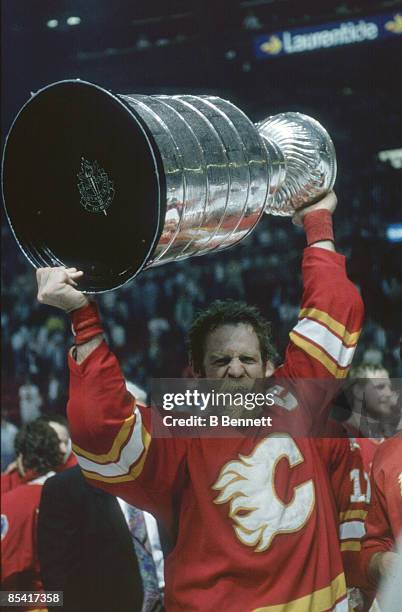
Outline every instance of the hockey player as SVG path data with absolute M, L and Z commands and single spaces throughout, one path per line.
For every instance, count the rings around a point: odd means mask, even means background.
M 43 483 L 51 476 L 55 474 L 54 469 L 60 462 L 59 440 L 54 430 L 39 418 L 23 427 L 17 435 L 16 448 L 20 457 L 21 468 L 26 481 L 7 493 L 1 495 L 1 558 L 2 590 L 21 591 L 42 591 L 37 552 L 37 528 L 38 510 Z M 26 599 L 21 601 L 21 607 L 28 610 L 46 609 L 46 598 L 40 597 L 35 600 Z
M 59 445 L 60 453 L 62 458 L 60 463 L 55 469 L 56 473 L 77 465 L 76 457 L 72 451 L 71 440 L 66 419 L 63 416 L 55 414 L 56 415 L 43 415 L 39 418 L 44 422 L 48 423 L 51 428 L 55 431 L 59 439 Z M 20 454 L 16 460 L 11 463 L 7 468 L 5 472 L 1 474 L 1 488 L 2 494 L 13 489 L 22 484 L 26 484 L 30 478 L 30 474 L 25 474 L 22 463 Z
M 363 542 L 362 559 L 362 568 L 371 587 L 376 588 L 382 578 L 392 571 L 392 567 L 395 562 L 396 554 L 395 546 L 402 534 L 402 420 L 400 426 L 401 430 L 394 436 L 386 440 L 378 449 L 374 457 L 371 476 L 372 488 L 372 500 L 366 520 L 366 534 Z
M 304 293 L 298 323 L 292 331 L 284 362 L 273 374 L 272 384 L 280 396 L 276 404 L 268 409 L 281 436 L 266 431 L 247 436 L 218 439 L 153 438 L 149 410 L 136 404 L 126 390 L 119 364 L 103 340 L 101 320 L 96 308 L 75 286 L 82 273 L 74 269 L 48 268 L 37 271 L 39 301 L 72 312 L 75 346 L 69 357 L 71 376 L 68 412 L 75 452 L 87 481 L 159 516 L 171 532 L 177 522 L 177 542 L 165 565 L 166 586 L 165 601 L 167 610 L 217 610 L 224 606 L 229 612 L 296 610 L 347 610 L 346 588 L 335 520 L 324 467 L 314 441 L 307 436 L 296 438 L 286 433 L 286 424 L 299 419 L 310 432 L 325 415 L 329 401 L 328 384 L 346 377 L 362 325 L 363 306 L 359 294 L 346 276 L 344 258 L 334 252 L 331 215 L 336 205 L 336 197 L 332 192 L 312 206 L 297 213 L 295 221 L 304 225 L 308 245 L 303 258 Z M 247 386 L 250 380 L 265 377 L 272 368 L 262 342 L 258 323 L 251 314 L 249 319 L 232 318 L 209 328 L 198 349 L 191 347 L 194 373 L 202 377 L 227 379 L 230 383 Z M 297 400 L 285 389 L 279 389 L 281 379 L 296 384 L 300 378 L 317 380 L 313 393 L 303 383 Z

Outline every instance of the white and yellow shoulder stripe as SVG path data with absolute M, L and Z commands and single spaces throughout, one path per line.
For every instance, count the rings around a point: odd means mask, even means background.
M 354 332 L 349 332 L 346 327 L 327 313 L 315 308 L 305 308 L 300 311 L 298 322 L 290 334 L 291 341 L 309 355 L 318 361 L 336 378 L 345 378 L 349 369 L 361 330 Z
M 109 483 L 120 483 L 136 479 L 142 471 L 146 458 L 151 440 L 151 436 L 143 425 L 141 413 L 136 406 L 132 415 L 124 421 L 108 452 L 101 454 L 95 454 L 82 449 L 77 445 L 73 445 L 73 449 L 85 477 L 91 479 Z

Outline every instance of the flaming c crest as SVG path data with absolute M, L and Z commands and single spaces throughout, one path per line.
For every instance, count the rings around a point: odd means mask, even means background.
M 212 488 L 220 492 L 214 503 L 219 504 L 230 503 L 229 517 L 234 521 L 233 527 L 238 539 L 247 546 L 254 547 L 255 552 L 261 552 L 269 548 L 275 536 L 281 533 L 288 533 L 300 530 L 308 520 L 315 505 L 315 494 L 313 482 L 309 480 L 294 487 L 294 496 L 289 504 L 283 503 L 276 494 L 274 484 L 276 465 L 281 458 L 286 458 L 291 468 L 303 462 L 303 457 L 294 440 L 286 434 L 277 435 L 263 439 L 248 456 L 239 455 L 239 460 L 231 461 L 224 466 Z

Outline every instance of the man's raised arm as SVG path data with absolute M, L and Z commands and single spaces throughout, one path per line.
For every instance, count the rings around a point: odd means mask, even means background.
M 346 378 L 361 330 L 364 311 L 362 300 L 356 288 L 346 275 L 345 257 L 335 252 L 332 218 L 337 202 L 335 194 L 331 192 L 320 201 L 296 213 L 293 220 L 295 224 L 303 226 L 306 233 L 307 247 L 304 252 L 302 265 L 303 285 L 303 295 L 297 323 L 289 334 L 290 341 L 287 348 L 284 364 L 277 369 L 274 375 L 278 378 L 289 378 L 296 382 L 300 400 L 307 406 L 315 419 L 317 411 L 324 411 L 339 388 L 339 380 Z
M 170 522 L 171 499 L 178 471 L 184 469 L 186 446 L 181 439 L 153 439 L 152 434 L 150 409 L 140 406 L 128 391 L 119 363 L 104 341 L 102 323 L 96 304 L 77 289 L 77 281 L 83 274 L 74 268 L 44 268 L 37 271 L 39 302 L 60 308 L 71 315 L 75 344 L 69 355 L 70 381 L 68 415 L 74 450 L 83 473 L 88 482 L 151 512 L 158 515 L 166 525 Z
M 304 227 L 308 246 L 304 252 L 302 267 L 303 283 L 303 296 L 297 324 L 290 333 L 290 342 L 288 346 L 284 364 L 276 374 L 298 378 L 334 378 L 341 379 L 346 377 L 361 330 L 364 312 L 363 304 L 358 291 L 346 275 L 345 257 L 335 252 L 332 224 L 332 215 L 337 203 L 335 194 L 331 192 L 320 201 L 297 212 L 294 217 L 294 223 Z

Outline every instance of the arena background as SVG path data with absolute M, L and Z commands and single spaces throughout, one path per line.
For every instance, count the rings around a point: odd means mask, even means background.
M 402 221 L 402 89 L 402 3 L 398 1 L 331 1 L 243 0 L 199 1 L 171 0 L 159 3 L 152 0 L 2 0 L 3 53 L 2 143 L 17 111 L 32 92 L 49 83 L 78 76 L 118 93 L 211 94 L 227 98 L 243 109 L 254 122 L 281 111 L 302 111 L 320 120 L 332 136 L 337 151 L 338 175 L 335 187 L 339 201 L 335 224 L 338 249 L 348 257 L 349 274 L 362 290 L 367 316 L 357 358 L 384 362 L 394 377 L 402 375 L 399 354 L 402 295 L 401 245 Z M 257 305 L 273 323 L 274 337 L 283 353 L 289 330 L 297 316 L 301 290 L 299 263 L 304 241 L 303 233 L 292 226 L 290 220 L 266 216 L 248 239 L 225 253 L 189 260 L 148 271 L 119 290 L 98 297 L 110 340 L 128 378 L 148 390 L 150 377 L 179 377 L 186 371 L 185 333 L 196 311 L 217 298 L 240 298 Z M 64 412 L 67 386 L 65 351 L 72 341 L 67 317 L 36 302 L 34 271 L 18 249 L 2 213 L 2 348 L 2 410 L 13 423 L 20 424 L 20 405 L 27 387 L 41 412 Z M 315 29 L 323 24 L 371 18 L 388 13 L 393 24 L 384 38 L 301 53 L 268 52 L 264 58 L 256 58 L 256 37 L 300 28 Z

